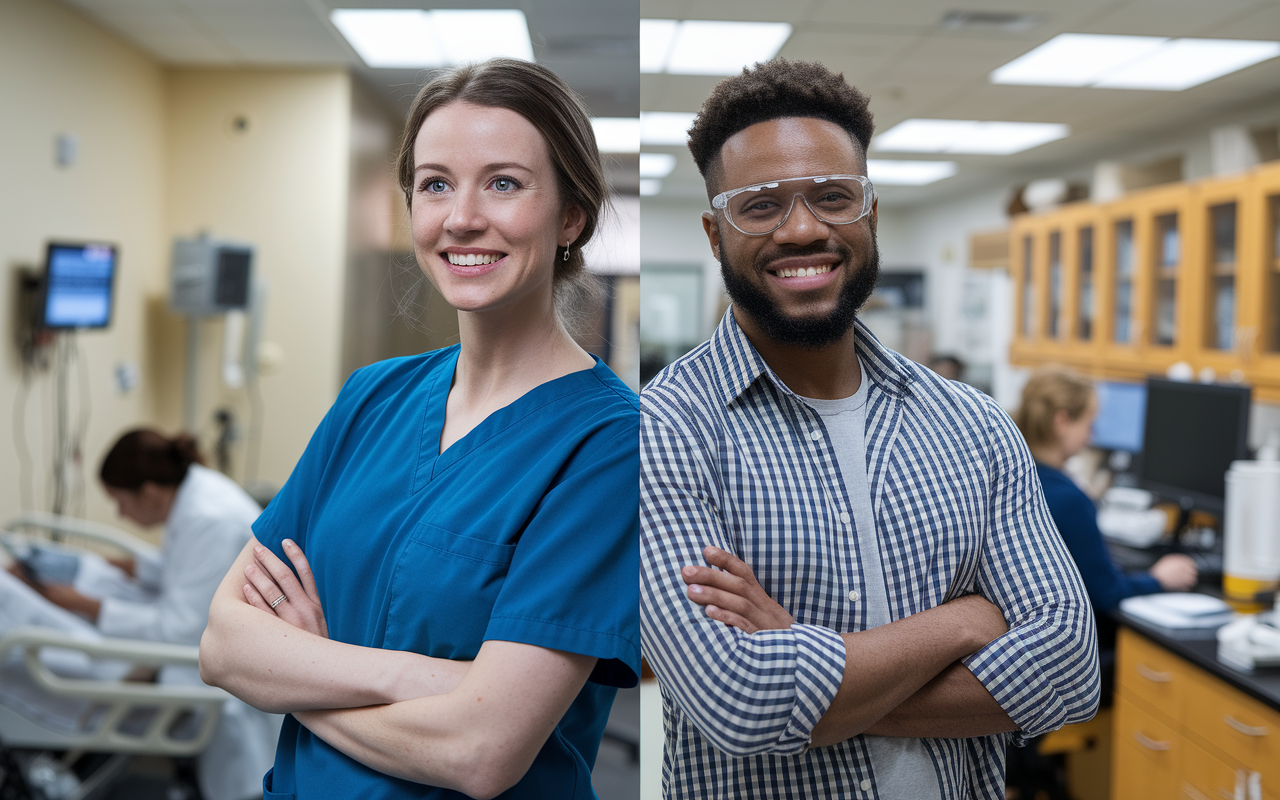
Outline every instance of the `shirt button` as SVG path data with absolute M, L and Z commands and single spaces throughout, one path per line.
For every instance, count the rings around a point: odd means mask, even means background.
M 850 522 L 851 518 L 850 514 L 847 512 L 841 512 L 840 517 L 840 521 L 845 524 L 847 524 Z
M 851 590 L 848 594 L 850 601 L 854 602 L 858 601 L 860 597 L 860 593 L 856 590 Z M 868 785 L 862 788 L 869 788 L 869 782 Z
M 872 788 L 872 783 L 869 779 L 865 779 L 861 781 L 860 788 L 864 791 L 868 791 Z
M 809 432 L 809 438 L 814 441 L 819 440 L 822 436 L 821 430 L 815 429 Z

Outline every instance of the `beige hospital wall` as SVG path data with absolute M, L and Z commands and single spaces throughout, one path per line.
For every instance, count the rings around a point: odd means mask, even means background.
M 255 269 L 270 282 L 263 339 L 284 355 L 278 367 L 261 378 L 263 409 L 260 460 L 254 478 L 283 483 L 340 387 L 342 292 L 345 274 L 351 83 L 341 70 L 293 70 L 175 69 L 168 71 L 165 86 L 167 141 L 164 226 L 167 236 L 192 236 L 205 229 L 215 236 L 245 241 L 256 246 Z M 201 322 L 203 370 L 196 415 L 202 442 L 213 440 L 212 411 L 221 406 L 231 406 L 247 434 L 250 408 L 246 391 L 226 389 L 218 376 L 222 323 L 216 320 Z M 159 387 L 157 416 L 171 427 L 182 422 L 182 324 L 157 307 L 152 313 L 171 334 L 156 342 L 155 362 L 168 364 L 169 383 Z M 242 441 L 233 451 L 232 477 L 245 478 L 246 443 Z M 233 123 L 238 118 L 248 119 L 248 127 L 240 132 Z
M 104 450 L 126 428 L 147 423 L 172 431 L 181 423 L 184 322 L 165 310 L 170 239 L 202 230 L 255 243 L 260 271 L 272 282 L 264 336 L 284 356 L 277 370 L 260 381 L 264 412 L 257 478 L 283 483 L 340 385 L 341 295 L 345 268 L 351 85 L 342 70 L 167 69 L 127 42 L 72 10 L 45 0 L 0 0 L 0 269 L 0 426 L 0 522 L 23 509 L 49 509 L 53 383 L 46 372 L 25 380 L 14 338 L 18 269 L 42 267 L 46 240 L 110 240 L 121 247 L 112 327 L 77 335 L 86 366 L 90 415 L 79 474 L 85 504 L 70 511 L 123 526 L 93 477 Z M 221 322 L 202 322 L 204 366 L 197 428 L 207 448 L 212 439 L 211 411 L 224 404 L 236 410 L 243 431 L 248 422 L 248 396 L 222 387 L 217 375 Z M 65 169 L 54 164 L 54 139 L 60 133 L 73 134 L 79 141 L 79 162 Z M 119 364 L 138 368 L 142 382 L 130 392 L 117 390 L 113 374 Z M 245 442 L 233 449 L 232 476 L 245 478 Z M 251 122 L 245 133 L 234 134 L 229 121 L 240 114 Z
M 106 240 L 119 244 L 121 257 L 113 322 L 109 331 L 80 333 L 78 340 L 86 361 L 92 409 L 83 452 L 87 516 L 111 522 L 116 514 L 93 477 L 105 448 L 122 428 L 152 418 L 153 410 L 146 365 L 144 295 L 161 291 L 166 267 L 162 206 L 165 83 L 161 68 L 141 52 L 59 4 L 40 0 L 0 0 L 0 270 L 0 427 L 0 521 L 22 509 L 21 482 L 30 481 L 35 494 L 26 501 L 46 510 L 51 428 L 49 375 L 36 376 L 29 384 L 25 437 L 33 459 L 28 469 L 20 467 L 13 406 L 25 391 L 19 357 L 13 339 L 18 267 L 41 267 L 47 239 Z M 60 133 L 74 134 L 80 143 L 76 165 L 61 169 L 54 164 L 54 138 Z M 112 371 L 119 362 L 142 367 L 142 386 L 126 394 L 115 389 Z

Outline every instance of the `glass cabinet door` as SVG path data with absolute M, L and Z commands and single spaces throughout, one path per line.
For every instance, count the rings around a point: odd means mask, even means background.
M 1031 233 L 1023 236 L 1022 247 L 1023 251 L 1021 283 L 1021 310 L 1022 314 L 1021 327 L 1021 333 L 1024 340 L 1030 340 L 1035 337 L 1036 325 L 1035 287 L 1033 254 L 1034 250 L 1034 241 Z
M 1151 326 L 1152 334 L 1151 343 L 1160 346 L 1174 346 L 1177 336 L 1177 284 L 1179 268 L 1181 261 L 1181 242 L 1177 212 L 1158 215 L 1155 219 L 1155 266 L 1153 286 L 1154 291 Z
M 1114 228 L 1114 277 L 1113 340 L 1115 344 L 1132 344 L 1133 295 L 1134 277 L 1134 231 L 1132 218 L 1116 221 Z
M 1084 341 L 1093 340 L 1093 333 L 1095 317 L 1094 297 L 1093 228 L 1089 226 L 1078 229 L 1078 271 L 1076 307 L 1077 311 L 1077 339 Z
M 1207 347 L 1220 350 L 1232 350 L 1234 346 L 1236 317 L 1237 206 L 1235 201 L 1213 206 L 1209 209 L 1210 220 L 1210 268 L 1207 305 L 1208 321 L 1205 343 Z
M 1266 288 L 1267 308 L 1265 348 L 1269 353 L 1280 353 L 1280 194 L 1273 194 L 1266 197 L 1266 210 L 1264 240 L 1266 244 L 1264 260 L 1264 268 L 1266 276 Z
M 1048 266 L 1049 270 L 1047 326 L 1047 336 L 1052 339 L 1060 339 L 1063 332 L 1062 318 L 1063 282 L 1061 235 L 1060 231 L 1054 231 L 1049 234 L 1048 241 L 1049 249 Z

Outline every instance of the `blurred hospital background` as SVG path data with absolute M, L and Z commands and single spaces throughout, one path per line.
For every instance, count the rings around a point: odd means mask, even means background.
M 349 373 L 373 361 L 455 343 L 457 318 L 423 280 L 414 260 L 403 199 L 393 177 L 394 152 L 409 103 L 433 67 L 509 53 L 547 65 L 582 95 L 591 112 L 614 193 L 612 209 L 586 258 L 606 291 L 581 310 L 579 340 L 635 388 L 639 387 L 638 7 L 629 0 L 533 0 L 517 3 L 451 2 L 447 11 L 400 8 L 389 33 L 372 30 L 358 12 L 387 5 L 369 0 L 4 0 L 0 2 L 0 292 L 0 413 L 8 432 L 0 449 L 0 527 L 26 515 L 52 512 L 121 529 L 154 546 L 158 535 L 120 519 L 96 477 L 105 450 L 124 430 L 139 426 L 195 433 L 208 460 L 264 504 L 283 483 Z M 638 721 L 634 693 L 622 693 L 598 763 L 597 788 L 604 798 L 635 798 Z M 148 797 L 174 775 L 171 762 L 147 761 L 145 752 L 108 787 L 81 786 L 85 796 Z M 21 737 L 0 726 L 0 743 L 21 744 Z M 432 31 L 427 54 L 415 24 Z
M 1103 531 L 1112 560 L 1124 569 L 1143 569 L 1170 551 L 1191 554 L 1200 568 L 1199 592 L 1218 596 L 1246 586 L 1240 610 L 1269 609 L 1280 574 L 1280 520 L 1257 511 L 1276 490 L 1274 461 L 1280 440 L 1280 165 L 1280 3 L 1254 0 L 943 1 L 799 0 L 789 3 L 641 0 L 642 381 L 710 336 L 728 304 L 700 219 L 709 202 L 684 138 L 693 116 L 719 79 L 772 56 L 821 61 L 868 95 L 876 123 L 867 170 L 879 197 L 880 286 L 860 316 L 885 345 L 986 391 L 1012 412 L 1032 368 L 1056 363 L 1095 380 L 1101 403 L 1088 448 L 1066 466 L 1096 499 L 1108 487 L 1134 492 L 1103 495 Z M 1228 666 L 1213 636 L 1222 619 L 1174 617 L 1177 633 L 1125 616 L 1117 665 L 1116 712 L 1039 747 L 1051 769 L 1068 770 L 1070 797 L 1274 797 L 1279 784 L 1280 654 L 1274 644 Z M 643 797 L 659 797 L 660 703 L 654 683 L 644 683 Z M 1044 796 L 1025 785 L 1010 787 L 1010 797 Z

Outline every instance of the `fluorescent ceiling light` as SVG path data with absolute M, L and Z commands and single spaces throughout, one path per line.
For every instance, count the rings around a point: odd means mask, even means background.
M 663 73 L 679 22 L 675 20 L 659 19 L 641 19 L 639 35 L 640 49 L 640 72 L 645 73 Z
M 638 153 L 640 148 L 640 118 L 597 118 L 590 119 L 599 151 L 605 153 Z
M 871 148 L 881 151 L 969 154 L 989 154 L 1002 155 L 1020 152 L 1067 136 L 1071 132 L 1068 125 L 1057 123 L 1039 123 L 961 120 L 909 119 L 874 138 Z
M 334 9 L 329 18 L 369 67 L 380 68 L 428 68 L 480 61 L 493 57 L 503 56 L 529 61 L 534 60 L 525 17 L 520 10 L 442 10 L 426 11 L 414 9 Z
M 1066 33 L 1058 36 L 992 72 L 989 77 L 992 83 L 1180 91 L 1280 55 L 1280 42 L 1268 41 L 1194 39 L 1170 39 L 1162 37 L 1101 35 Z
M 677 162 L 676 155 L 665 153 L 640 153 L 639 169 L 641 178 L 664 178 L 673 171 Z
M 918 161 L 867 159 L 867 176 L 875 185 L 908 185 L 917 186 L 929 184 L 956 174 L 957 166 L 955 162 L 945 161 Z
M 1099 87 L 1180 91 L 1214 79 L 1280 55 L 1280 42 L 1211 40 L 1207 39 L 1175 39 L 1168 42 L 1139 62 L 1126 66 L 1095 84 Z
M 696 112 L 640 112 L 641 143 L 651 145 L 671 145 L 682 146 L 687 144 L 687 132 L 696 117 Z
M 652 196 L 660 193 L 662 186 L 662 181 L 657 179 L 641 179 L 639 185 L 639 194 L 642 196 Z
M 678 22 L 674 20 L 641 19 L 641 72 L 698 75 L 732 75 L 758 62 L 767 61 L 775 56 L 791 34 L 792 26 L 787 23 L 687 20 Z

